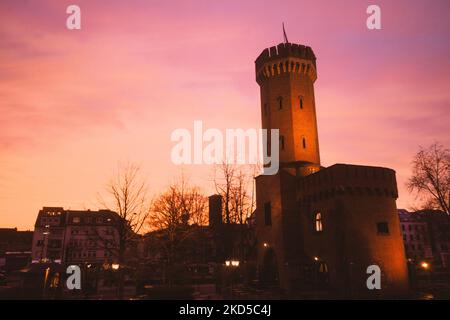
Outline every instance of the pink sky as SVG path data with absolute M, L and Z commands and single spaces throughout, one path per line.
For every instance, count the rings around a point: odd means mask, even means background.
M 207 128 L 258 128 L 260 124 L 259 89 L 254 79 L 254 60 L 264 48 L 282 42 L 281 21 L 285 21 L 290 41 L 312 46 L 318 60 L 318 79 L 315 86 L 322 164 L 328 166 L 338 162 L 390 167 L 396 170 L 400 194 L 397 207 L 408 207 L 414 200 L 403 187 L 410 172 L 410 162 L 418 147 L 438 140 L 447 145 L 450 141 L 450 40 L 449 1 L 444 1 L 209 1 L 143 1 L 57 0 L 49 1 L 1 0 L 0 5 L 0 227 L 32 228 L 39 209 L 43 206 L 63 206 L 67 208 L 95 208 L 99 205 L 96 199 L 120 162 L 130 161 L 140 163 L 154 193 L 181 174 L 182 169 L 172 164 L 170 158 L 170 133 L 177 128 L 192 128 L 194 120 L 202 120 Z M 201 185 L 207 194 L 213 191 L 211 166 L 184 166 L 183 171 L 193 183 Z M 382 31 L 370 31 L 365 27 L 368 4 L 379 4 L 382 10 Z M 66 7 L 70 4 L 80 5 L 82 14 L 82 30 L 66 30 Z

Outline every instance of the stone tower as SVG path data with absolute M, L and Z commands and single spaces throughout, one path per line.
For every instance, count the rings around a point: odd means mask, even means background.
M 373 297 L 395 295 L 405 292 L 408 286 L 406 261 L 396 204 L 398 195 L 395 171 L 388 168 L 343 164 L 336 164 L 324 169 L 320 162 L 314 91 L 314 83 L 317 77 L 316 58 L 310 47 L 288 43 L 283 43 L 263 51 L 256 60 L 256 79 L 260 87 L 262 120 L 262 129 L 280 129 L 280 171 L 274 175 L 261 175 L 256 178 L 256 219 L 258 275 L 263 284 L 279 286 L 286 293 L 322 291 L 333 297 Z M 368 266 L 377 265 L 381 271 L 381 290 L 369 290 L 366 283 Z
M 296 174 L 303 176 L 317 171 L 320 167 L 320 161 L 314 90 L 314 83 L 317 78 L 316 63 L 316 58 L 311 47 L 289 43 L 282 43 L 275 47 L 267 48 L 260 54 L 255 63 L 256 69 L 256 80 L 260 87 L 262 123 L 262 129 L 280 129 L 280 166 L 286 168 L 296 168 Z M 291 169 L 291 173 L 295 173 L 295 169 Z

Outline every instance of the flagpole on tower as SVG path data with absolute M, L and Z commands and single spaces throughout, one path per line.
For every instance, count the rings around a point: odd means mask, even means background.
M 284 43 L 289 43 L 286 33 L 285 29 L 284 22 L 282 23 L 283 35 L 284 39 Z

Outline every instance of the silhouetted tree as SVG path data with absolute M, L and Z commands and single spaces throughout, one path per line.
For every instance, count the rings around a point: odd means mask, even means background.
M 148 226 L 152 231 L 152 239 L 154 244 L 163 251 L 162 256 L 165 262 L 166 280 L 171 285 L 173 276 L 172 270 L 178 261 L 179 257 L 183 255 L 183 245 L 194 236 L 198 226 L 206 225 L 207 221 L 207 198 L 203 195 L 198 187 L 190 186 L 184 179 L 171 185 L 166 190 L 156 197 L 152 204 L 150 214 L 147 220 Z
M 426 148 L 421 147 L 415 156 L 413 162 L 412 175 L 406 184 L 410 192 L 415 192 L 421 197 L 423 209 L 439 209 L 450 215 L 450 150 L 439 143 L 435 143 Z
M 106 238 L 99 234 L 96 235 L 104 244 L 106 250 L 112 251 L 117 258 L 120 266 L 119 271 L 119 283 L 118 294 L 120 299 L 123 298 L 124 281 L 123 268 L 126 264 L 126 259 L 125 255 L 127 250 L 135 246 L 138 235 L 141 231 L 150 213 L 150 204 L 147 198 L 147 185 L 141 174 L 139 166 L 132 164 L 128 164 L 124 166 L 119 166 L 115 176 L 108 184 L 106 189 L 107 197 L 100 197 L 100 201 L 101 205 L 108 209 L 117 213 L 117 221 L 114 221 L 114 226 L 117 231 L 118 235 L 116 239 Z
M 224 162 L 214 168 L 214 181 L 216 192 L 222 197 L 224 222 L 228 224 L 233 223 L 242 224 L 246 223 L 255 209 L 254 180 L 258 168 L 255 166 L 236 165 Z
M 236 165 L 228 162 L 224 162 L 215 168 L 214 173 L 214 180 L 216 191 L 222 198 L 223 210 L 222 214 L 225 224 L 235 224 L 244 225 L 247 227 L 225 229 L 222 235 L 224 243 L 225 258 L 231 258 L 231 256 L 245 260 L 255 244 L 253 233 L 253 225 L 249 223 L 256 206 L 255 195 L 255 177 L 259 169 L 259 166 L 245 165 Z M 239 234 L 237 234 L 231 230 L 239 230 Z

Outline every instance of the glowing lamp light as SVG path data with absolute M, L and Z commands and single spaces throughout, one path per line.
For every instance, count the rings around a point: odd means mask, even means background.
M 319 257 L 315 256 L 314 259 L 315 261 L 319 261 Z
M 225 266 L 228 267 L 238 267 L 240 263 L 240 261 L 236 260 L 229 260 L 225 261 Z
M 267 242 L 264 242 L 263 245 L 266 249 L 268 246 L 269 246 Z
M 119 264 L 112 264 L 111 266 L 113 270 L 118 270 L 120 266 Z
M 430 266 L 429 263 L 425 262 L 421 262 L 420 266 L 424 269 L 427 270 L 425 269 L 429 269 Z

